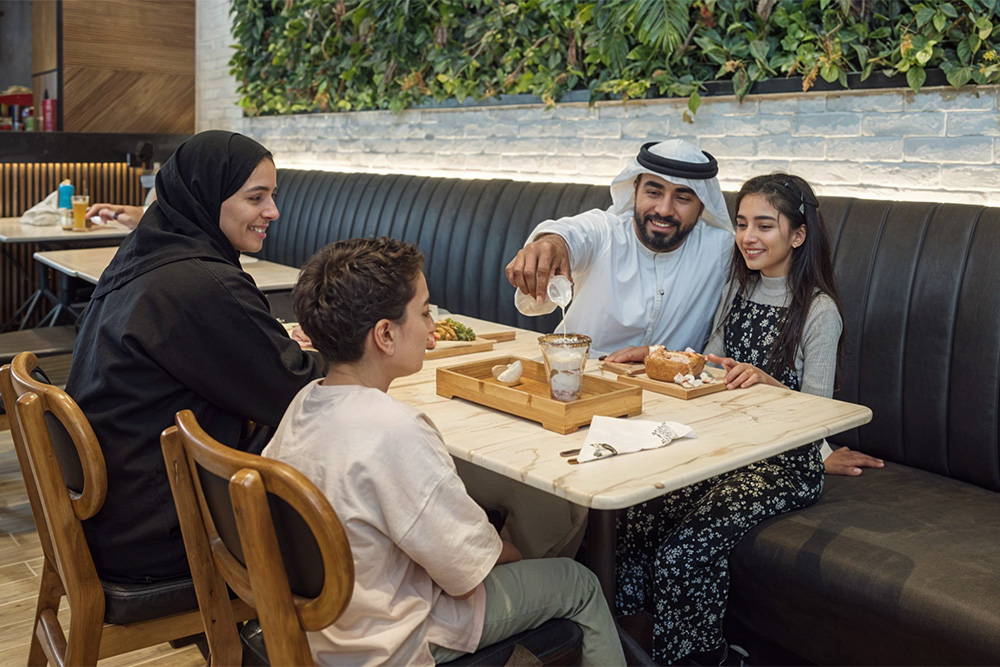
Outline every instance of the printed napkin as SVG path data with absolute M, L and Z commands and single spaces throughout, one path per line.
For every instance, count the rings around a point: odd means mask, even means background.
M 592 421 L 585 442 L 577 458 L 578 464 L 602 458 L 665 446 L 675 439 L 686 437 L 697 437 L 692 429 L 686 425 L 669 421 L 664 422 L 595 416 Z

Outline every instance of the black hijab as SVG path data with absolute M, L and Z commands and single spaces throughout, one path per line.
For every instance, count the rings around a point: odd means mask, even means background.
M 198 133 L 180 145 L 156 175 L 157 199 L 144 214 L 140 223 L 120 246 L 112 261 L 102 275 L 92 298 L 97 298 L 158 267 L 176 261 L 193 258 L 225 262 L 239 267 L 239 254 L 220 228 L 221 204 L 240 189 L 263 159 L 271 157 L 271 153 L 254 140 L 240 134 L 216 130 Z

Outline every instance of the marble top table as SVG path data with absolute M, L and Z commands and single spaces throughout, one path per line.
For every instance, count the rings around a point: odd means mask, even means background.
M 95 226 L 85 232 L 65 231 L 58 225 L 40 226 L 21 224 L 19 216 L 9 218 L 0 218 L 0 243 L 42 243 L 87 241 L 99 239 L 107 240 L 124 238 L 129 233 L 128 229 L 116 227 L 109 225 Z
M 122 226 L 106 225 L 93 226 L 84 232 L 66 231 L 59 225 L 40 226 L 21 224 L 20 217 L 0 218 L 0 253 L 5 261 L 10 262 L 17 272 L 30 282 L 29 272 L 31 267 L 24 264 L 18 254 L 11 250 L 14 246 L 35 243 L 45 250 L 70 246 L 117 245 L 130 231 Z M 43 318 L 42 323 L 50 320 L 54 324 L 65 307 L 65 299 L 61 300 L 48 287 L 43 267 L 37 266 L 37 289 L 9 320 L 0 327 L 0 331 L 5 331 L 19 319 L 21 323 L 19 328 L 23 328 L 31 318 L 36 308 L 40 306 L 43 299 L 52 303 L 56 308 Z
M 571 466 L 559 452 L 583 446 L 586 427 L 565 436 L 543 429 L 540 424 L 458 398 L 446 399 L 436 395 L 436 368 L 512 354 L 537 361 L 542 359 L 535 332 L 518 330 L 514 341 L 497 344 L 492 351 L 425 362 L 422 372 L 395 381 L 388 393 L 428 413 L 440 429 L 451 455 L 590 508 L 590 563 L 602 582 L 606 594 L 613 602 L 615 511 L 646 501 L 677 489 L 869 422 L 873 413 L 867 407 L 760 384 L 747 389 L 720 391 L 687 401 L 643 390 L 643 413 L 635 419 L 681 422 L 694 428 L 697 438 L 676 440 L 666 447 Z M 458 315 L 453 317 L 481 333 L 510 328 Z M 597 359 L 589 360 L 586 371 L 615 380 L 615 374 L 597 369 Z
M 101 247 L 38 252 L 33 255 L 36 261 L 51 267 L 68 276 L 81 279 L 95 285 L 117 251 L 117 247 Z M 291 289 L 298 279 L 299 269 L 251 257 L 243 256 L 241 260 L 243 269 L 252 276 L 260 291 L 271 291 Z

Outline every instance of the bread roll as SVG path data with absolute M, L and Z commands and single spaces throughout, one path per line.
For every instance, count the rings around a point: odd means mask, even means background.
M 700 354 L 688 352 L 668 351 L 661 346 L 651 346 L 648 354 L 645 358 L 645 370 L 648 377 L 652 379 L 669 382 L 673 382 L 676 374 L 700 376 L 706 362 L 706 357 Z

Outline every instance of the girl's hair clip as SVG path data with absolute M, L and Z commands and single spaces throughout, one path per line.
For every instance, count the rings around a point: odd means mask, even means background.
M 807 202 L 803 192 L 790 181 L 783 181 L 782 185 L 799 199 L 799 203 L 798 210 L 800 214 L 805 215 L 805 206 L 808 202 L 811 206 L 815 207 L 819 204 L 812 200 Z

